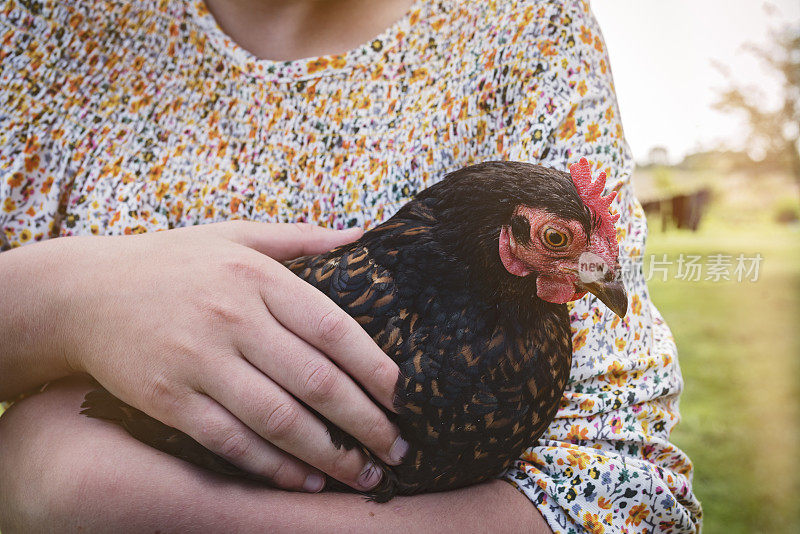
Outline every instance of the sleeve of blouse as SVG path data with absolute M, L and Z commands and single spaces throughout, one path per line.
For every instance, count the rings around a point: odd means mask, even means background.
M 701 523 L 702 509 L 691 488 L 692 466 L 687 456 L 669 441 L 670 432 L 679 419 L 678 400 L 683 385 L 674 342 L 669 329 L 650 300 L 642 266 L 647 221 L 629 182 L 634 165 L 622 130 L 607 53 L 599 28 L 586 2 L 565 0 L 561 2 L 530 2 L 539 11 L 525 44 L 529 53 L 521 70 L 521 101 L 516 108 L 516 117 L 524 116 L 509 159 L 532 160 L 561 170 L 585 156 L 593 165 L 595 174 L 603 170 L 608 174 L 607 189 L 619 191 L 612 208 L 619 213 L 618 234 L 624 279 L 630 298 L 629 312 L 622 321 L 591 295 L 575 303 L 571 309 L 574 355 L 570 378 L 557 417 L 537 443 L 528 449 L 505 477 L 533 501 L 555 533 L 588 532 L 698 532 Z M 532 70 L 539 76 L 525 76 Z

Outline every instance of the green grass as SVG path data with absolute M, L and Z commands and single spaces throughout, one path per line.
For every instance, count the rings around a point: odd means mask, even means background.
M 800 482 L 797 466 L 800 419 L 798 412 L 798 370 L 800 310 L 800 233 L 797 228 L 782 227 L 762 219 L 752 224 L 730 223 L 725 208 L 715 208 L 700 232 L 651 232 L 647 252 L 660 260 L 662 253 L 674 258 L 682 253 L 705 255 L 720 253 L 751 256 L 758 252 L 764 257 L 757 282 L 681 281 L 670 275 L 666 282 L 656 278 L 649 282 L 652 298 L 671 327 L 678 346 L 685 387 L 681 402 L 682 420 L 671 437 L 692 458 L 695 467 L 694 488 L 704 507 L 704 533 L 793 532 L 800 528 L 798 509 Z M 650 228 L 661 226 L 654 221 Z

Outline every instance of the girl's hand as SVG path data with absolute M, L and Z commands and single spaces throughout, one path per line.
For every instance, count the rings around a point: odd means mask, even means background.
M 291 273 L 279 261 L 307 254 L 321 253 L 360 237 L 360 230 L 338 232 L 301 224 L 267 224 L 237 221 L 133 236 L 61 238 L 52 242 L 60 264 L 55 306 L 61 311 L 58 321 L 66 361 L 72 370 L 90 374 L 119 399 L 186 433 L 206 447 L 244 470 L 266 477 L 282 488 L 319 491 L 325 480 L 314 467 L 355 488 L 367 490 L 379 483 L 381 474 L 360 451 L 334 448 L 322 422 L 300 403 L 298 398 L 365 445 L 385 462 L 397 465 L 408 448 L 394 425 L 360 387 L 360 383 L 381 405 L 391 409 L 399 369 L 360 326 L 323 294 Z

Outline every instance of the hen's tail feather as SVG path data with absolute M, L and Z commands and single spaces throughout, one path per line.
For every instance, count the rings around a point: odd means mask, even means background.
M 122 402 L 104 389 L 98 388 L 87 393 L 81 406 L 82 409 L 80 413 L 89 417 L 111 421 L 120 424 L 122 424 L 126 416 L 122 406 Z M 129 406 L 128 408 L 134 409 Z
M 108 420 L 121 426 L 136 439 L 156 449 L 194 464 L 222 474 L 265 481 L 262 477 L 249 474 L 208 450 L 188 435 L 157 420 L 120 400 L 103 388 L 98 388 L 87 393 L 81 406 L 81 414 L 92 418 Z

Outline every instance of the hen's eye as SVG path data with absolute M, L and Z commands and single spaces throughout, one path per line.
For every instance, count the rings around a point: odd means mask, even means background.
M 567 234 L 550 227 L 549 227 L 544 230 L 543 236 L 545 244 L 549 247 L 553 249 L 561 249 L 565 247 L 568 243 L 568 238 Z

